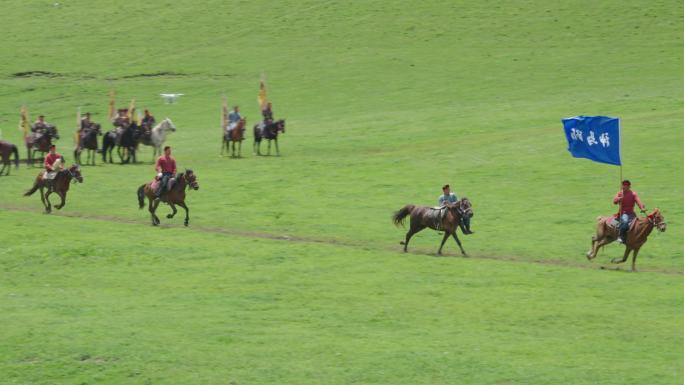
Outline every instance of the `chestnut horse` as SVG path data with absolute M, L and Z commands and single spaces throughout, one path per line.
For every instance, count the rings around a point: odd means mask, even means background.
M 423 207 L 418 207 L 414 205 L 407 205 L 402 208 L 393 215 L 393 221 L 396 226 L 403 224 L 406 217 L 410 215 L 410 227 L 406 235 L 405 241 L 399 243 L 404 245 L 404 252 L 406 252 L 408 244 L 412 236 L 426 228 L 445 232 L 444 236 L 439 247 L 438 254 L 441 254 L 442 249 L 447 239 L 450 235 L 454 238 L 464 256 L 467 256 L 456 234 L 462 216 L 472 217 L 473 214 L 471 202 L 465 197 L 455 203 L 447 205 L 441 208 Z
M 41 171 L 36 178 L 33 187 L 24 194 L 24 196 L 31 196 L 35 191 L 40 190 L 41 200 L 45 207 L 45 212 L 50 213 L 52 207 L 48 196 L 53 192 L 57 193 L 61 199 L 60 204 L 56 205 L 55 208 L 60 209 L 65 206 L 66 196 L 72 180 L 75 180 L 80 183 L 84 182 L 80 170 L 80 165 L 74 164 L 69 168 L 58 172 L 51 187 L 48 187 L 47 182 L 43 177 L 44 171 Z M 48 189 L 47 193 L 44 194 L 44 188 Z
M 237 157 L 241 157 L 241 146 L 244 139 L 244 135 L 246 124 L 246 117 L 241 117 L 235 127 L 231 131 L 224 132 L 223 137 L 223 141 L 221 151 L 221 155 L 223 155 L 225 149 L 227 152 L 231 152 L 231 157 L 236 157 L 235 153 L 236 151 L 235 146 L 236 142 L 238 144 Z M 232 152 L 231 149 L 231 141 L 232 143 Z
M 6 168 L 6 175 L 10 175 L 11 163 L 11 154 L 14 154 L 15 159 L 14 160 L 15 164 L 15 168 L 19 168 L 19 155 L 17 147 L 13 144 L 5 141 L 0 140 L 0 158 L 3 164 L 2 169 L 0 169 L 0 176 Z
M 178 174 L 175 179 L 175 183 L 169 191 L 164 192 L 159 200 L 155 199 L 155 191 L 152 187 L 152 181 L 140 186 L 137 193 L 140 210 L 144 207 L 145 197 L 149 199 L 149 211 L 151 215 L 153 226 L 160 225 L 160 221 L 155 212 L 160 202 L 164 202 L 171 205 L 172 213 L 167 215 L 169 219 L 173 218 L 177 212 L 175 204 L 185 209 L 186 214 L 184 222 L 185 227 L 189 225 L 189 209 L 185 203 L 186 187 L 191 187 L 194 191 L 199 189 L 196 175 L 192 170 L 188 169 L 183 173 Z
M 654 228 L 661 232 L 666 231 L 666 223 L 662 214 L 657 207 L 652 213 L 643 218 L 637 218 L 628 231 L 626 239 L 624 255 L 622 259 L 615 258 L 610 261 L 613 263 L 623 263 L 628 259 L 629 253 L 633 251 L 632 264 L 632 271 L 636 271 L 635 266 L 637 255 L 640 249 L 646 242 L 648 237 Z M 618 226 L 610 225 L 615 217 L 611 216 L 609 217 L 598 217 L 597 231 L 592 240 L 591 250 L 587 252 L 586 256 L 590 260 L 596 257 L 600 248 L 616 240 L 618 236 Z

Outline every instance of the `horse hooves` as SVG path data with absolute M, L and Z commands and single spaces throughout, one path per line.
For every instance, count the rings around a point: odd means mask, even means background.
M 185 220 L 187 221 L 184 221 L 184 224 L 186 227 L 189 226 L 189 221 Z

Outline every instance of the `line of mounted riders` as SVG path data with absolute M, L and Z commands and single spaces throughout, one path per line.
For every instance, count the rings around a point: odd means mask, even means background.
M 147 109 L 141 120 L 132 119 L 128 109 L 122 108 L 112 120 L 114 128 L 103 134 L 101 130 L 101 124 L 92 121 L 90 112 L 86 113 L 80 120 L 79 128 L 76 133 L 76 147 L 74 151 L 74 158 L 77 164 L 81 164 L 81 154 L 86 151 L 86 164 L 96 165 L 96 153 L 101 153 L 103 162 L 113 163 L 112 153 L 115 147 L 121 163 L 136 162 L 136 151 L 139 144 L 153 146 L 153 159 L 161 153 L 161 147 L 168 134 L 177 130 L 171 119 L 166 118 L 157 124 L 153 115 Z M 59 134 L 56 126 L 45 121 L 45 117 L 41 115 L 36 122 L 31 125 L 30 133 L 26 133 L 24 140 L 27 148 L 27 163 L 32 166 L 37 159 L 40 163 L 55 140 L 59 140 Z M 102 148 L 99 148 L 97 137 L 103 135 Z M 37 153 L 42 155 L 36 158 Z
M 222 137 L 221 156 L 228 152 L 233 157 L 241 157 L 241 148 L 242 142 L 245 138 L 244 133 L 245 133 L 247 121 L 245 116 L 240 115 L 239 106 L 235 105 L 229 113 L 227 107 L 224 102 L 222 117 Z M 268 150 L 266 155 L 271 155 L 271 142 L 275 142 L 275 147 L 276 155 L 280 155 L 278 144 L 278 135 L 280 132 L 285 133 L 285 120 L 281 119 L 276 121 L 273 117 L 272 102 L 266 102 L 261 110 L 263 120 L 255 125 L 253 129 L 254 140 L 253 145 L 253 155 L 261 155 L 260 146 L 262 139 L 268 140 Z

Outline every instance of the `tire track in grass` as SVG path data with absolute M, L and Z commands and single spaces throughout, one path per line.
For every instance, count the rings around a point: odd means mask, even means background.
M 313 243 L 347 247 L 359 249 L 396 252 L 403 254 L 400 247 L 390 247 L 370 246 L 364 243 L 330 238 L 322 238 L 298 236 L 281 235 L 265 232 L 247 231 L 229 228 L 206 226 L 188 226 L 187 230 L 250 238 L 256 238 L 281 241 L 305 243 Z M 614 264 L 607 265 L 603 264 L 597 265 L 583 263 L 583 264 L 554 259 L 522 259 L 512 256 L 494 256 L 477 254 L 463 258 L 489 260 L 507 262 L 544 265 L 593 270 L 605 270 L 621 272 L 632 272 Z M 75 212 L 57 212 L 53 211 L 52 215 L 70 218 L 75 218 L 127 224 L 143 225 L 140 220 L 106 215 L 99 215 Z M 641 268 L 637 271 L 669 275 L 684 275 L 684 271 L 671 270 L 652 268 Z M 15 212 L 27 212 L 37 214 L 35 208 L 0 204 L 0 209 Z M 407 254 L 437 257 L 462 257 L 458 254 L 444 254 L 440 256 L 420 249 L 415 248 Z M 168 224 L 159 224 L 159 228 L 174 228 L 181 229 L 184 227 Z M 628 266 L 626 262 L 624 266 Z

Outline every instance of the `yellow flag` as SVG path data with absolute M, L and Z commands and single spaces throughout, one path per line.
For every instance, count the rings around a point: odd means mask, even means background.
M 80 138 L 79 131 L 81 127 L 81 115 L 80 108 L 78 108 L 77 111 L 76 117 L 76 121 L 77 125 L 76 126 L 76 130 L 74 133 L 74 143 L 78 146 L 80 143 Z
M 23 137 L 26 138 L 29 134 L 30 128 L 28 115 L 28 111 L 26 107 L 27 106 L 22 106 L 20 113 L 20 119 L 19 128 L 23 133 Z
M 112 88 L 110 91 L 109 97 L 110 95 L 109 106 L 109 119 L 114 119 L 116 111 L 115 110 L 115 92 Z
M 130 103 L 128 111 L 128 117 L 130 122 L 138 124 L 137 123 L 137 117 L 135 114 L 135 98 L 133 98 Z
M 227 123 L 228 109 L 227 100 L 225 96 L 225 94 L 222 99 L 222 114 L 221 123 L 222 131 L 227 128 Z
M 267 101 L 267 94 L 265 82 L 262 79 L 260 82 L 260 89 L 257 100 L 262 110 L 265 106 Z

